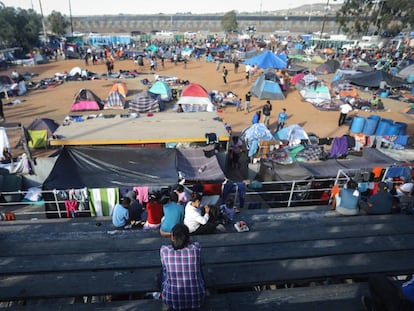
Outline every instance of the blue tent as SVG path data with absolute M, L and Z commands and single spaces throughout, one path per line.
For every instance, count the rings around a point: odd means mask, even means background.
M 260 99 L 277 100 L 281 100 L 285 99 L 285 97 L 281 89 L 279 84 L 277 82 L 270 80 L 266 80 L 266 76 L 263 72 L 259 77 L 252 86 L 250 90 L 251 93 L 255 96 Z
M 247 65 L 247 64 L 252 66 L 256 65 L 261 69 L 275 68 L 277 69 L 286 68 L 287 64 L 286 60 L 284 60 L 279 56 L 270 51 L 266 51 L 258 55 L 248 59 L 243 62 L 243 64 Z

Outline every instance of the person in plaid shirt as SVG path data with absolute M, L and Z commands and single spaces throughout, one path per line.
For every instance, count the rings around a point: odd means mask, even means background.
M 171 245 L 162 245 L 160 251 L 160 255 L 162 266 L 162 274 L 161 287 L 162 299 L 164 303 L 174 310 L 188 310 L 200 308 L 204 301 L 205 293 L 205 287 L 201 267 L 201 248 L 198 242 L 190 243 L 190 235 L 188 227 L 182 224 L 177 224 L 172 228 Z

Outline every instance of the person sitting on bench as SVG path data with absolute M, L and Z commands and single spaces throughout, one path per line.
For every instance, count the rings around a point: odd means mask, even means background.
M 204 302 L 205 294 L 205 285 L 201 268 L 201 248 L 198 242 L 190 243 L 190 233 L 188 227 L 183 224 L 178 224 L 173 227 L 171 237 L 171 245 L 165 245 L 161 246 L 160 253 L 162 268 L 162 272 L 160 285 L 163 302 L 173 310 L 191 310 L 200 308 Z
M 359 205 L 360 193 L 357 188 L 357 183 L 351 179 L 347 183 L 345 188 L 342 188 L 335 198 L 336 202 L 336 211 L 343 215 L 359 215 Z

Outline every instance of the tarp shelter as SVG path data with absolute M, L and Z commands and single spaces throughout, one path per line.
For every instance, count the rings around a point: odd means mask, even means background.
M 146 48 L 147 51 L 152 51 L 150 52 L 154 53 L 158 51 L 158 47 L 155 45 L 153 44 Z
M 382 70 L 376 70 L 374 71 L 361 73 L 350 76 L 348 79 L 351 83 L 359 86 L 368 87 L 379 87 L 381 81 L 385 81 L 390 87 L 400 87 L 407 83 L 402 79 L 392 75 Z
M 248 156 L 250 157 L 254 155 L 257 151 L 259 146 L 259 142 L 264 141 L 271 140 L 275 139 L 274 138 L 272 134 L 268 128 L 262 123 L 255 123 L 257 124 L 253 124 L 249 127 L 243 130 L 240 136 L 240 139 L 244 141 L 246 145 L 249 150 Z
M 285 99 L 285 97 L 281 89 L 280 85 L 276 82 L 270 80 L 266 80 L 265 78 L 265 74 L 264 73 L 259 76 L 259 77 L 254 83 L 251 88 L 250 91 L 253 95 L 260 99 L 275 100 L 281 100 Z
M 82 69 L 79 67 L 74 67 L 69 71 L 68 75 L 69 77 L 73 77 L 77 75 L 80 77 L 82 73 Z
M 48 140 L 53 134 L 59 126 L 54 120 L 46 118 L 36 118 L 27 128 L 27 138 L 28 144 L 30 148 L 43 148 L 47 147 Z
M 44 55 L 40 54 L 36 53 L 38 54 L 34 54 L 34 56 L 33 56 L 35 64 L 45 64 L 49 63 L 49 59 Z
M 150 113 L 159 112 L 160 108 L 158 99 L 154 99 L 150 97 L 137 94 L 134 99 L 130 102 L 129 103 L 129 112 L 138 113 Z
M 209 95 L 205 88 L 199 84 L 191 83 L 182 89 L 182 93 L 177 103 L 182 105 L 184 112 L 213 112 L 216 110 L 210 99 Z
M 340 65 L 339 61 L 330 59 L 329 58 L 326 62 L 320 65 L 315 69 L 317 71 L 315 72 L 320 72 L 324 74 L 328 74 L 333 73 L 340 67 Z
M 73 103 L 71 107 L 71 111 L 83 111 L 102 110 L 104 106 L 102 101 L 95 93 L 88 89 L 80 89 L 75 95 Z
M 292 85 L 294 85 L 300 81 L 300 80 L 304 78 L 305 74 L 301 72 L 302 73 L 298 73 L 293 76 L 290 81 Z
M 124 109 L 126 101 L 125 97 L 119 92 L 117 91 L 115 91 L 110 93 L 106 100 L 106 102 L 104 106 L 104 109 Z
M 316 64 L 322 64 L 324 63 L 326 59 L 325 60 L 322 56 L 318 55 L 315 55 L 313 58 L 312 56 L 311 63 Z
M 119 92 L 125 99 L 128 93 L 128 88 L 126 83 L 118 81 L 119 82 L 114 83 L 111 88 L 109 92 L 109 94 L 113 93 L 114 92 Z
M 287 64 L 286 60 L 284 60 L 280 57 L 270 51 L 266 51 L 258 55 L 248 59 L 243 62 L 243 64 L 253 66 L 257 65 L 260 69 L 276 68 L 277 69 L 286 68 Z
M 292 146 L 299 145 L 303 139 L 309 141 L 309 137 L 304 129 L 300 126 L 296 124 L 293 125 L 290 125 L 283 128 L 277 132 L 275 133 L 274 138 L 280 140 L 289 141 L 289 145 Z
M 176 150 L 164 148 L 139 148 L 120 146 L 109 146 L 81 146 L 71 147 L 65 146 L 62 150 L 51 172 L 43 184 L 43 189 L 64 189 L 81 188 L 85 187 L 90 188 L 102 188 L 143 186 L 160 185 L 172 185 L 176 183 L 178 179 L 178 175 L 176 169 Z
M 206 155 L 207 152 L 200 148 L 195 149 L 177 149 L 177 169 L 180 173 L 188 181 L 199 181 L 220 182 L 224 182 L 225 176 L 218 162 L 216 155 L 210 156 L 210 157 Z
M 158 81 L 154 83 L 148 91 L 149 93 L 159 95 L 162 101 L 170 101 L 172 98 L 172 93 L 171 89 L 167 83 L 163 81 Z
M 400 71 L 398 72 L 397 76 L 403 78 L 403 79 L 407 79 L 410 76 L 414 76 L 414 64 L 412 64 L 404 68 Z
M 319 86 L 315 87 L 312 85 L 310 85 L 301 90 L 300 91 L 300 95 L 301 94 L 305 101 L 315 104 L 320 104 L 325 102 L 329 102 L 331 101 L 331 97 L 329 88 L 326 86 Z

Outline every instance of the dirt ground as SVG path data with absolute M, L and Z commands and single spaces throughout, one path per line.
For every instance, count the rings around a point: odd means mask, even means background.
M 108 95 L 109 89 L 117 79 L 102 79 L 89 81 L 66 82 L 58 87 L 31 91 L 27 95 L 18 97 L 23 103 L 9 106 L 5 104 L 14 99 L 4 100 L 4 112 L 8 122 L 18 122 L 25 126 L 29 125 L 35 118 L 41 117 L 50 118 L 61 124 L 66 116 L 70 114 L 70 109 L 75 93 L 82 88 L 88 88 L 95 92 L 100 98 L 105 99 Z M 292 88 L 284 100 L 272 101 L 273 109 L 271 119 L 271 128 L 274 129 L 277 115 L 282 108 L 286 108 L 289 117 L 286 124 L 299 124 L 309 133 L 313 133 L 321 137 L 334 137 L 344 135 L 348 130 L 347 126 L 337 127 L 339 111 L 320 111 L 307 102 L 302 101 L 301 97 L 297 90 Z M 246 83 L 243 64 L 236 75 L 232 64 L 223 64 L 228 70 L 228 85 L 223 84 L 221 71 L 216 71 L 214 63 L 208 62 L 191 60 L 185 69 L 182 63 L 175 65 L 166 60 L 164 69 L 158 68 L 156 74 L 173 76 L 201 84 L 209 91 L 216 90 L 224 92 L 231 91 L 236 94 L 244 100 L 244 96 L 251 86 L 252 82 Z M 40 74 L 33 80 L 37 81 L 44 78 L 53 77 L 55 73 L 69 71 L 76 66 L 101 74 L 107 72 L 104 64 L 84 66 L 84 60 L 58 60 L 47 64 L 28 67 L 17 67 L 17 71 L 21 73 L 27 72 Z M 236 111 L 234 106 L 225 107 L 219 114 L 223 121 L 231 125 L 234 132 L 238 133 L 251 124 L 251 119 L 256 110 L 261 110 L 266 100 L 259 100 L 253 96 L 250 113 Z M 414 133 L 414 122 L 399 112 L 408 106 L 408 104 L 393 100 L 385 99 L 384 104 L 387 111 L 375 113 L 381 117 L 407 123 L 409 133 Z M 130 94 L 127 99 L 131 100 L 137 93 L 146 92 L 146 87 L 139 81 L 144 78 L 154 81 L 154 74 L 150 74 L 149 66 L 146 62 L 145 73 L 134 79 L 124 79 L 128 86 Z M 115 61 L 115 71 L 122 70 L 139 70 L 138 66 L 131 60 Z M 373 113 L 368 112 L 354 111 L 350 114 L 357 114 L 365 117 Z M 370 98 L 370 94 L 360 93 L 361 97 Z M 326 82 L 330 82 L 330 77 L 325 76 Z M 4 73 L 10 74 L 11 70 Z

